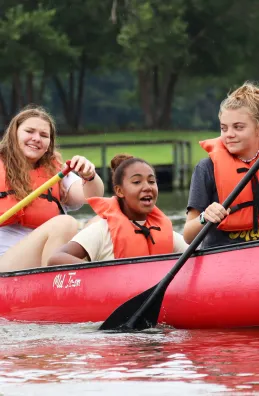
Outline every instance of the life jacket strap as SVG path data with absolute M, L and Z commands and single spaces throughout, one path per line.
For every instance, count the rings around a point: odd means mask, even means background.
M 252 187 L 253 201 L 249 201 L 238 204 L 232 207 L 231 206 L 231 210 L 230 214 L 231 214 L 243 208 L 250 207 L 248 206 L 253 206 L 253 230 L 256 234 L 258 231 L 258 226 L 259 206 L 259 183 L 258 179 L 256 175 L 255 174 L 251 180 Z M 243 168 L 239 168 L 237 169 L 237 173 L 242 173 L 246 172 L 250 169 L 245 167 Z
M 57 205 L 59 209 L 61 214 L 65 214 L 65 212 L 60 202 L 57 198 L 53 196 L 51 192 L 51 188 L 49 189 L 48 190 L 48 194 L 42 194 L 38 197 L 45 199 L 46 199 L 50 202 L 55 202 Z
M 0 192 L 0 198 L 4 198 L 9 195 L 11 195 L 15 193 L 14 190 L 10 190 L 8 191 Z
M 155 242 L 150 231 L 151 229 L 159 231 L 161 231 L 161 228 L 159 227 L 153 226 L 149 227 L 149 228 L 143 225 L 141 225 L 137 222 L 133 220 L 133 224 L 140 228 L 140 230 L 135 230 L 135 233 L 138 234 L 143 234 L 146 238 L 147 239 L 149 237 L 153 245 Z
M 46 199 L 50 202 L 55 202 L 57 205 L 59 209 L 61 214 L 65 214 L 65 212 L 60 202 L 57 198 L 52 195 L 51 189 L 52 188 L 48 189 L 48 194 L 42 194 L 38 197 L 45 199 Z M 8 190 L 10 191 L 6 191 L 0 192 L 0 198 L 4 198 L 8 196 L 9 195 L 15 194 L 15 191 L 13 190 Z

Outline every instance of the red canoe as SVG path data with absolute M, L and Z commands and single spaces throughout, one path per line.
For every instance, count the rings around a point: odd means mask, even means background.
M 60 266 L 44 268 L 40 268 L 0 274 L 0 317 L 10 320 L 34 322 L 62 323 L 81 322 L 99 322 L 104 320 L 120 305 L 134 296 L 155 285 L 173 266 L 180 255 L 168 255 L 110 261 L 97 263 Z M 259 326 L 259 241 L 199 251 L 188 260 L 167 289 L 158 321 L 179 328 L 219 328 Z

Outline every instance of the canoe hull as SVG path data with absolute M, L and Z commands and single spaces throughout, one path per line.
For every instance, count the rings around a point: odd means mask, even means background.
M 53 267 L 42 269 L 36 269 L 5 274 L 0 274 L 0 317 L 10 320 L 33 322 L 62 323 L 89 322 L 102 322 L 119 306 L 129 299 L 158 283 L 175 264 L 179 256 L 175 255 L 168 256 L 116 261 L 112 262 Z M 159 322 L 179 328 L 191 329 L 196 328 L 227 328 L 259 326 L 259 269 L 258 262 L 259 245 L 252 243 L 245 247 L 217 250 L 201 253 L 190 258 L 176 276 L 167 289 L 160 313 Z

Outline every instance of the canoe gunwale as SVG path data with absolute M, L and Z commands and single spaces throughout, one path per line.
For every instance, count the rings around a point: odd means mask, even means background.
M 5 278 L 12 277 L 35 274 L 46 273 L 75 270 L 95 268 L 102 267 L 123 265 L 159 261 L 173 260 L 177 260 L 181 255 L 181 253 L 175 253 L 173 254 L 169 254 L 149 256 L 136 257 L 132 258 L 121 259 L 117 259 L 106 261 L 87 262 L 83 263 L 62 265 L 45 267 L 38 267 L 27 269 L 15 271 L 4 272 L 0 272 L 0 278 Z M 255 247 L 259 245 L 259 240 L 255 240 L 257 241 L 252 241 L 209 248 L 195 251 L 191 257 L 204 256 L 204 255 L 217 254 L 223 252 L 246 249 Z

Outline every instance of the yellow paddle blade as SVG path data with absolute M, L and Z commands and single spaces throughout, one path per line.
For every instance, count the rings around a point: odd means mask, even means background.
M 17 212 L 30 203 L 45 191 L 47 190 L 65 176 L 72 170 L 69 166 L 70 161 L 67 161 L 67 167 L 65 170 L 61 171 L 50 179 L 35 190 L 29 194 L 29 195 L 20 201 L 2 215 L 0 217 L 0 224 L 1 224 L 7 220 Z

